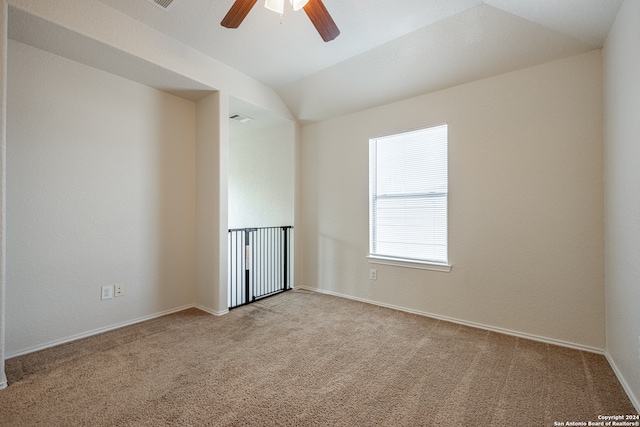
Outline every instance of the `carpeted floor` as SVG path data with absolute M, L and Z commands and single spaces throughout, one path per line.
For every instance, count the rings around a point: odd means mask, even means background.
M 598 415 L 637 414 L 603 356 L 498 334 L 330 296 L 302 291 L 291 291 L 215 317 L 193 309 L 6 361 L 10 387 L 0 392 L 0 426 L 458 426 L 553 426 L 555 422 L 577 422 L 598 421 Z

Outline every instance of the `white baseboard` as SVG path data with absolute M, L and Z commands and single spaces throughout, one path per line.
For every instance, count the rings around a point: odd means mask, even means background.
M 211 309 L 199 305 L 195 305 L 194 307 L 200 310 L 215 316 L 221 316 L 226 314 L 229 313 L 229 310 L 227 309 L 220 311 L 215 311 Z
M 626 381 L 622 375 L 615 362 L 608 352 L 605 351 L 605 356 L 607 360 L 626 393 L 634 407 L 637 412 L 640 413 L 640 402 L 631 389 Z
M 592 347 L 565 341 L 510 330 L 458 319 L 403 307 L 352 296 L 331 291 L 303 286 L 297 286 L 296 289 L 305 290 L 330 295 L 388 308 L 409 313 L 423 316 L 481 329 L 545 343 L 556 345 L 603 355 L 605 354 L 604 350 Z
M 96 329 L 86 332 L 61 339 L 52 341 L 41 345 L 31 347 L 9 354 L 5 354 L 5 359 L 19 356 L 70 342 L 120 328 L 131 325 L 150 320 L 187 309 L 196 307 L 194 304 L 190 304 L 141 317 L 128 321 L 119 323 L 105 327 Z M 199 309 L 210 313 L 210 311 L 197 307 Z
M 8 385 L 7 381 L 4 381 L 0 383 L 0 390 L 2 390 L 6 388 L 7 388 Z

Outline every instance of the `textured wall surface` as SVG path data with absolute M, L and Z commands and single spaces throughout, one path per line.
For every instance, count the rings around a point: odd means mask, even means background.
M 16 42 L 10 42 L 9 56 L 7 234 L 8 254 L 6 323 L 7 355 L 53 341 L 193 303 L 195 286 L 195 103 L 182 99 Z M 100 301 L 101 286 L 124 283 L 126 295 L 110 300 Z
M 640 123 L 638 116 L 640 109 L 640 52 L 637 47 L 640 36 L 640 2 L 636 0 L 626 0 L 622 7 L 604 48 L 605 96 L 605 184 L 606 240 L 606 295 L 607 353 L 623 379 L 629 394 L 634 397 L 636 408 L 640 409 L 640 311 L 637 306 L 640 299 L 640 184 Z
M 197 102 L 196 183 L 196 227 L 197 231 L 196 242 L 197 259 L 196 264 L 196 302 L 198 306 L 211 312 L 220 314 L 227 310 L 227 273 L 228 185 L 228 106 L 227 99 L 223 94 L 215 92 Z
M 8 40 L 7 35 L 8 13 L 8 8 L 5 0 L 0 3 L 0 389 L 4 388 L 7 384 L 7 380 L 4 369 L 5 351 L 6 285 L 6 114 L 7 106 L 6 102 L 7 92 L 6 80 L 7 76 L 7 58 Z
M 304 286 L 427 313 L 597 349 L 605 349 L 603 174 L 602 67 L 600 50 L 576 56 L 303 127 L 302 161 L 304 242 Z M 368 252 L 368 138 L 447 122 L 449 126 L 449 259 L 454 268 L 448 273 L 369 264 L 365 258 Z M 378 281 L 368 280 L 369 268 L 377 268 Z
M 286 124 L 239 136 L 230 138 L 229 151 L 229 228 L 267 227 L 274 226 L 293 225 L 294 207 L 294 124 Z

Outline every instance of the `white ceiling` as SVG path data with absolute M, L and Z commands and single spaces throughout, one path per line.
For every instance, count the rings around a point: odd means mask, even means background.
M 295 117 L 304 124 L 518 69 L 585 52 L 602 46 L 623 0 L 322 0 L 342 32 L 336 40 L 324 43 L 303 11 L 294 12 L 287 3 L 281 25 L 279 15 L 264 8 L 263 0 L 259 0 L 238 30 L 229 30 L 219 24 L 235 0 L 175 0 L 169 10 L 164 10 L 147 0 L 99 0 L 105 4 L 272 87 L 283 99 Z

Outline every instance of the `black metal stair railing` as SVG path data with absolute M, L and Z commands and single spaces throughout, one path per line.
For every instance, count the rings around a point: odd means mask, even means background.
M 291 288 L 293 267 L 292 256 L 293 226 L 229 229 L 229 262 L 228 307 L 232 309 L 287 290 Z

